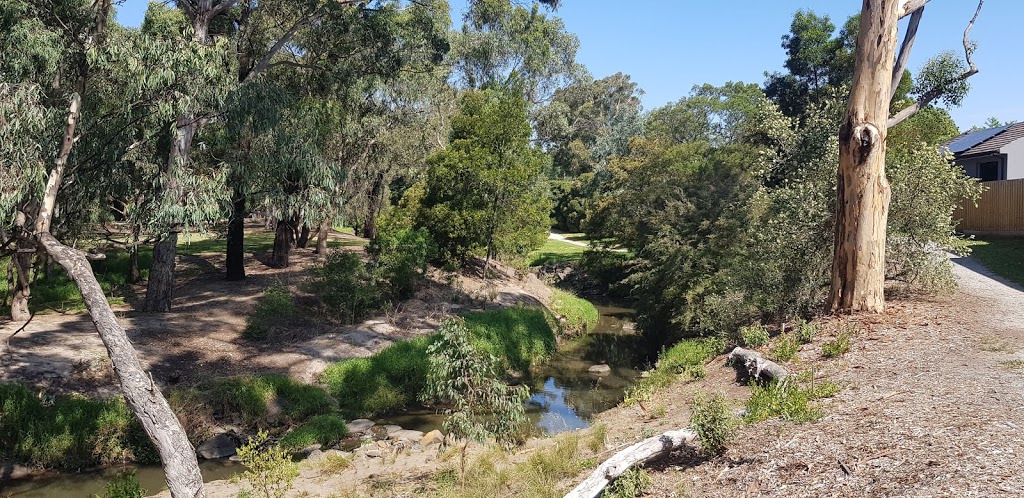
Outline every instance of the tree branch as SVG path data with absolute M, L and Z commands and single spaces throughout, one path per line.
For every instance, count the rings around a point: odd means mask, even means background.
M 914 103 L 898 112 L 888 120 L 887 127 L 892 128 L 912 116 L 935 100 L 943 95 L 943 90 L 940 88 L 935 88 L 921 95 Z M 948 82 L 947 85 L 964 81 L 979 72 L 972 58 L 973 48 L 969 39 L 969 34 L 975 23 L 983 6 L 984 0 L 980 0 L 975 13 L 965 29 L 963 37 L 963 44 L 965 53 L 965 57 L 969 67 L 968 70 Z
M 901 19 L 924 7 L 928 2 L 930 0 L 902 0 L 902 1 L 898 8 L 898 18 Z
M 916 39 L 917 30 L 925 9 L 922 5 L 919 9 L 915 10 L 911 16 L 906 34 L 900 48 L 899 54 L 893 71 L 890 94 L 890 103 L 894 97 L 907 65 L 912 47 Z

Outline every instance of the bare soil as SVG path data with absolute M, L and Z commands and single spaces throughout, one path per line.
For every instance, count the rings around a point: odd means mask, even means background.
M 304 318 L 289 330 L 298 340 L 261 343 L 242 339 L 242 332 L 260 294 L 277 281 L 298 289 L 319 257 L 311 249 L 292 249 L 290 268 L 280 269 L 265 265 L 268 254 L 246 254 L 246 280 L 232 283 L 223 278 L 224 254 L 178 255 L 173 311 L 169 313 L 145 313 L 134 310 L 146 291 L 144 286 L 135 286 L 127 304 L 114 308 L 144 365 L 159 383 L 170 385 L 238 374 L 284 373 L 311 383 L 328 364 L 348 358 L 367 356 L 393 342 L 433 331 L 443 315 L 455 310 L 524 304 L 544 304 L 550 299 L 550 289 L 531 275 L 521 278 L 512 270 L 497 264 L 500 277 L 486 280 L 471 271 L 455 274 L 432 270 L 428 284 L 411 300 L 401 303 L 397 308 L 354 326 L 337 325 L 328 320 Z M 6 353 L 0 359 L 0 381 L 29 382 L 45 392 L 74 392 L 91 395 L 113 395 L 117 392 L 106 350 L 86 312 L 37 314 L 28 324 L 0 322 L 0 337 L 10 337 Z M 366 242 L 354 236 L 333 232 L 332 238 L 350 242 Z M 359 243 L 334 250 L 363 251 Z

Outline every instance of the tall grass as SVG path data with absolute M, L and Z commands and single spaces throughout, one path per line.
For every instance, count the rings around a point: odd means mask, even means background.
M 280 423 L 295 423 L 304 421 L 315 416 L 333 413 L 337 404 L 326 391 L 320 387 L 304 384 L 285 375 L 269 374 L 231 377 L 211 381 L 198 386 L 199 396 L 213 411 L 237 423 L 249 426 L 267 426 Z
M 500 359 L 506 368 L 524 373 L 533 365 L 545 361 L 555 350 L 556 342 L 554 333 L 544 313 L 539 309 L 516 307 L 492 311 L 468 313 L 464 317 L 467 326 L 474 335 L 474 347 L 491 354 Z
M 718 338 L 685 339 L 660 354 L 656 366 L 647 377 L 642 379 L 627 391 L 624 402 L 627 406 L 649 400 L 657 390 L 667 386 L 683 375 L 690 379 L 696 379 L 705 377 L 704 364 L 721 353 L 724 347 L 724 341 Z
M 561 327 L 563 332 L 568 335 L 581 335 L 590 331 L 599 323 L 600 313 L 592 303 L 569 292 L 559 289 L 553 289 L 553 294 L 550 305 L 552 310 L 565 320 Z

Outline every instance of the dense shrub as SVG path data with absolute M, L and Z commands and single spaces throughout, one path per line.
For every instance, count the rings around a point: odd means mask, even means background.
M 735 424 L 727 403 L 724 397 L 720 394 L 710 395 L 699 391 L 694 397 L 691 404 L 692 413 L 689 426 L 698 434 L 702 452 L 710 456 L 719 455 L 723 453 L 734 432 Z
M 370 254 L 374 277 L 385 287 L 390 298 L 396 300 L 405 299 L 411 296 L 419 284 L 424 280 L 427 268 L 427 263 L 435 257 L 437 250 L 428 230 L 406 228 L 395 231 L 387 230 L 380 231 L 367 247 L 367 252 Z
M 346 251 L 336 251 L 329 254 L 325 262 L 311 270 L 312 275 L 305 288 L 313 294 L 331 311 L 338 314 L 342 321 L 348 323 L 356 323 L 368 314 L 382 305 L 384 295 L 376 284 L 359 254 Z
M 598 184 L 594 173 L 584 173 L 572 181 L 561 180 L 551 181 L 551 189 L 554 206 L 552 215 L 555 222 L 554 226 L 566 232 L 581 232 L 588 215 L 588 211 Z
M 23 462 L 41 467 L 74 469 L 86 466 L 132 462 L 156 462 L 157 455 L 144 431 L 122 399 L 90 399 L 79 397 L 55 397 L 50 404 L 46 404 L 27 388 L 13 384 L 0 384 L 0 458 Z
M 415 401 L 423 389 L 428 367 L 426 351 L 431 339 L 426 336 L 415 339 L 397 342 L 368 357 L 345 360 L 329 366 L 321 375 L 321 381 L 338 401 L 342 412 L 351 417 L 373 416 L 398 410 Z
M 592 249 L 584 252 L 579 264 L 579 268 L 586 276 L 590 287 L 603 294 L 620 297 L 625 297 L 629 292 L 629 287 L 623 284 L 629 274 L 630 264 L 630 254 L 603 249 Z
M 758 348 L 768 343 L 770 338 L 767 328 L 759 324 L 741 327 L 738 332 L 739 341 L 742 346 L 754 348 Z
M 257 301 L 254 312 L 247 319 L 246 327 L 243 333 L 243 337 L 250 340 L 266 340 L 275 326 L 290 322 L 296 315 L 296 307 L 293 297 L 289 288 L 281 283 L 275 283 L 266 289 L 264 293 Z

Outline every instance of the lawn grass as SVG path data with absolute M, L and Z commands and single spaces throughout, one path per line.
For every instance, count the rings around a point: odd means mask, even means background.
M 968 246 L 972 248 L 972 256 L 976 259 L 990 271 L 1008 280 L 1024 286 L 1024 237 L 976 236 L 974 240 L 968 242 Z
M 558 240 L 548 239 L 540 248 L 528 254 L 527 259 L 529 266 L 539 266 L 552 263 L 573 262 L 579 261 L 582 257 L 587 248 Z

